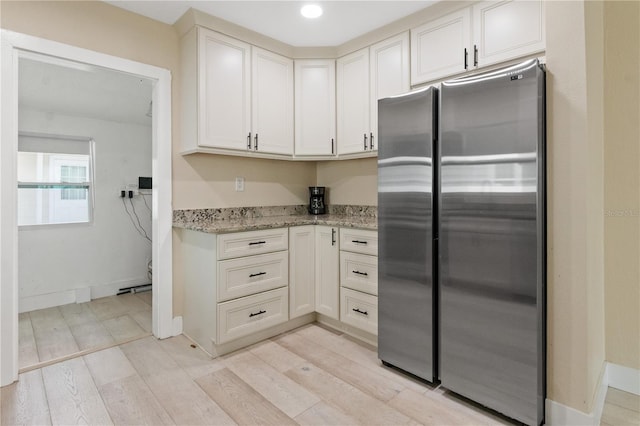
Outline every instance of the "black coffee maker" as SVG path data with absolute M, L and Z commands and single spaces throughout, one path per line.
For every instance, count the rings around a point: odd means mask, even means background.
M 309 213 L 313 215 L 318 215 L 326 213 L 324 197 L 325 195 L 325 187 L 319 187 L 315 186 L 313 187 L 309 187 L 310 196 L 309 205 Z

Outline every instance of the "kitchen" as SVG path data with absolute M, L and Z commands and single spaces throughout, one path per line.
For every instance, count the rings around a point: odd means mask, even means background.
M 605 174 L 597 160 L 604 153 L 615 156 L 632 148 L 610 151 L 598 135 L 609 116 L 601 114 L 603 101 L 597 94 L 598 84 L 604 84 L 597 70 L 602 68 L 601 57 L 588 55 L 587 46 L 601 49 L 602 12 L 597 4 L 551 2 L 546 4 L 546 61 L 552 77 L 549 82 L 548 155 L 551 186 L 549 190 L 550 251 L 549 290 L 549 349 L 548 398 L 584 413 L 591 413 L 603 362 L 607 360 L 633 366 L 616 348 L 616 340 L 633 334 L 618 334 L 608 330 L 628 329 L 629 315 L 633 318 L 633 308 L 620 318 L 613 314 L 619 308 L 603 306 L 602 296 L 605 292 L 610 300 L 616 300 L 619 286 L 604 284 L 604 252 L 615 257 L 616 243 L 604 244 L 603 228 L 611 226 L 611 232 L 618 232 L 619 222 L 603 223 L 598 206 L 617 207 L 613 199 L 604 204 L 601 189 L 628 177 L 615 175 L 615 165 Z M 318 185 L 330 188 L 329 205 L 376 205 L 376 159 L 361 159 L 308 163 L 198 154 L 189 156 L 181 156 L 180 88 L 173 82 L 173 206 L 174 210 L 191 209 L 306 204 L 308 197 L 307 186 Z M 2 2 L 2 27 L 171 69 L 175 79 L 180 74 L 179 38 L 172 27 L 100 4 L 15 4 Z M 179 236 L 174 233 L 174 313 L 179 317 L 183 307 L 182 260 Z M 606 6 L 607 29 L 613 28 L 621 17 Z M 594 73 L 575 75 L 575 66 L 579 63 L 596 66 Z M 354 51 L 369 45 L 369 40 L 354 40 L 344 51 Z M 245 176 L 245 192 L 235 192 L 234 182 L 237 176 Z M 614 76 L 625 66 L 608 64 L 604 71 Z M 412 27 L 427 21 L 422 15 L 406 26 Z M 617 103 L 604 99 L 604 105 L 616 112 Z M 624 47 L 625 36 L 607 42 Z M 566 164 L 587 165 L 584 170 L 567 168 Z M 51 17 L 35 25 L 33 16 Z M 555 277 L 563 277 L 563 286 L 554 285 Z M 581 149 L 587 140 L 592 150 Z M 615 87 L 615 77 L 605 81 Z M 465 5 L 440 4 L 442 8 Z M 604 125 L 607 140 L 612 137 Z M 81 29 L 67 30 L 78 25 L 81 21 Z M 632 192 L 630 188 L 624 195 L 629 197 Z M 605 325 L 607 330 L 605 355 Z

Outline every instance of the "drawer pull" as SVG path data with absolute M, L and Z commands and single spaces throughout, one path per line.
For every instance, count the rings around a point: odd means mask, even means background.
M 260 273 L 250 274 L 249 276 L 250 278 L 258 276 L 264 275 L 268 274 L 265 272 L 258 272 Z
M 358 308 L 353 308 L 352 310 L 355 312 L 365 315 L 369 316 L 367 311 L 362 311 Z
M 247 245 L 255 245 L 266 244 L 266 241 L 259 241 L 255 242 L 251 242 Z
M 266 313 L 266 311 L 264 310 L 260 310 L 259 312 L 255 313 L 250 313 L 249 317 L 251 318 L 252 317 L 260 315 Z
M 368 273 L 354 270 L 355 271 L 351 271 L 355 274 L 361 275 L 364 276 L 368 276 Z
M 366 241 L 356 240 L 352 240 L 352 243 L 357 244 L 362 244 L 366 245 L 369 243 Z

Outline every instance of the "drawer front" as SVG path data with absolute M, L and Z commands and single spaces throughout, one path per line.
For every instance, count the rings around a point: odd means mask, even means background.
M 374 296 L 342 287 L 341 290 L 341 321 L 345 323 L 373 334 L 377 336 L 378 324 L 378 311 L 377 296 Z
M 378 269 L 377 256 L 365 255 L 342 251 L 340 253 L 340 284 L 344 287 L 374 295 L 378 295 Z
M 222 261 L 218 263 L 218 286 L 217 301 L 221 302 L 288 285 L 288 250 L 279 252 Z
M 217 240 L 217 259 L 220 260 L 286 250 L 288 249 L 288 228 L 278 228 L 273 229 L 235 233 L 229 234 L 219 234 Z
M 364 230 L 345 228 L 340 228 L 340 250 L 343 250 L 352 252 L 378 256 L 378 235 L 377 231 Z
M 288 286 L 277 289 L 218 304 L 218 338 L 215 344 L 222 344 L 284 322 L 288 320 Z

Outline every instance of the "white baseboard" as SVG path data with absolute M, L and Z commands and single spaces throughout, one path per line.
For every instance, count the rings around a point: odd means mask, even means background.
M 147 277 L 138 277 L 107 284 L 80 288 L 38 295 L 21 297 L 19 299 L 19 313 L 28 312 L 73 303 L 82 303 L 94 299 L 116 295 L 120 288 L 138 285 L 147 284 L 149 281 Z
M 64 291 L 32 296 L 20 297 L 18 309 L 20 313 L 27 312 L 59 306 L 76 302 L 76 294 L 75 290 L 67 290 L 69 291 Z
M 635 369 L 611 363 L 608 363 L 609 382 L 608 386 L 627 392 L 632 393 L 636 395 L 640 395 L 640 370 Z
M 602 368 L 594 401 L 593 409 L 591 413 L 586 413 L 581 411 L 549 399 L 545 400 L 545 424 L 552 426 L 596 426 L 600 425 L 607 389 L 609 385 L 609 364 L 605 362 Z

